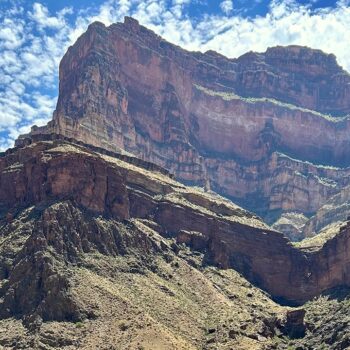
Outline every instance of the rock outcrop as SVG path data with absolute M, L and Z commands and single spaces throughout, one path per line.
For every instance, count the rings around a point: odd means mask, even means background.
M 340 304 L 338 312 L 343 323 L 333 331 L 324 332 L 333 321 L 318 308 L 323 302 L 325 311 L 334 308 L 334 302 L 320 298 L 296 309 L 279 305 L 271 300 L 299 304 L 331 288 L 350 284 L 350 225 L 342 224 L 339 232 L 313 249 L 300 245 L 297 249 L 280 233 L 272 230 L 257 217 L 214 193 L 186 186 L 176 181 L 163 169 L 128 155 L 114 153 L 55 135 L 2 153 L 0 159 L 0 344 L 8 349 L 77 347 L 83 349 L 95 348 L 102 342 L 112 348 L 117 342 L 124 349 L 146 348 L 203 349 L 231 348 L 286 349 L 292 345 L 296 347 L 325 344 L 331 349 L 348 344 L 346 329 L 346 301 Z M 265 288 L 269 295 L 255 287 Z
M 302 214 L 294 212 L 287 212 L 282 214 L 280 218 L 271 226 L 278 231 L 283 233 L 291 239 L 291 241 L 301 241 L 305 236 L 303 229 L 308 221 L 310 220 Z
M 270 48 L 264 53 L 248 53 L 237 59 L 230 59 L 211 51 L 204 53 L 186 51 L 167 42 L 131 18 L 125 18 L 125 22 L 106 27 L 100 23 L 93 23 L 64 56 L 60 65 L 60 86 L 59 97 L 53 120 L 45 127 L 32 129 L 31 135 L 56 133 L 113 151 L 125 150 L 143 159 L 157 164 L 171 171 L 181 181 L 187 184 L 205 185 L 264 217 L 270 223 L 274 222 L 282 212 L 296 211 L 311 216 L 333 195 L 349 182 L 349 139 L 350 121 L 347 116 L 350 111 L 350 75 L 338 66 L 335 57 L 316 50 L 295 46 Z M 23 142 L 24 135 L 16 144 Z
M 303 237 L 310 237 L 314 236 L 324 229 L 329 225 L 335 224 L 337 222 L 343 222 L 347 220 L 350 215 L 350 187 L 348 186 L 340 190 L 340 192 L 333 196 L 329 198 L 305 224 L 303 228 Z
M 337 65 L 335 57 L 317 50 L 296 46 L 270 48 L 263 54 L 249 53 L 237 59 L 228 59 L 214 52 L 192 53 L 168 43 L 130 18 L 108 27 L 94 22 L 62 59 L 60 70 L 60 94 L 53 120 L 45 127 L 33 127 L 31 133 L 20 137 L 14 148 L 0 154 L 0 346 L 10 349 L 29 348 L 97 348 L 102 343 L 112 350 L 116 344 L 124 349 L 288 349 L 307 349 L 322 345 L 332 349 L 344 349 L 349 345 L 347 309 L 350 280 L 350 223 L 346 221 L 349 204 L 350 172 L 349 140 L 350 76 Z M 276 223 L 271 228 L 257 216 L 212 191 L 212 189 Z M 321 235 L 293 244 L 284 236 L 297 240 L 321 231 Z M 330 316 L 335 309 L 340 322 L 336 328 Z M 189 187 L 185 184 L 197 184 L 205 188 Z
M 52 141 L 39 141 L 28 146 L 7 151 L 0 159 L 0 196 L 1 210 L 4 220 L 11 220 L 21 208 L 38 207 L 59 201 L 69 201 L 95 215 L 100 215 L 124 222 L 136 219 L 145 220 L 145 224 L 162 236 L 176 241 L 202 253 L 204 263 L 226 269 L 233 268 L 253 283 L 269 292 L 277 300 L 295 303 L 301 303 L 332 287 L 350 284 L 350 275 L 348 268 L 350 261 L 350 229 L 346 226 L 336 236 L 317 251 L 307 252 L 294 248 L 281 233 L 273 231 L 257 217 L 221 197 L 188 187 L 177 182 L 164 172 L 150 171 L 141 166 L 131 157 L 126 161 L 96 152 L 88 147 L 63 140 L 56 140 L 55 134 Z M 91 229 L 90 237 L 84 237 L 84 225 L 77 216 L 77 223 L 65 224 L 63 219 L 58 218 L 55 225 L 66 228 L 61 231 L 59 240 L 52 237 L 54 249 L 64 256 L 73 254 L 62 249 L 61 241 L 69 242 L 65 235 L 74 233 L 75 252 L 90 250 L 88 242 L 93 242 L 101 252 L 112 254 L 118 251 L 113 242 L 122 240 L 110 235 L 99 237 L 98 228 Z M 5 304 L 10 311 L 11 301 L 16 308 L 20 307 L 15 298 L 17 289 L 24 283 L 18 281 L 16 269 L 23 271 L 20 262 L 13 269 L 5 268 L 2 274 L 8 276 L 8 281 L 2 289 Z M 27 241 L 23 258 L 31 253 L 36 256 L 34 248 L 43 244 L 41 237 L 45 237 L 44 241 L 50 240 L 50 227 L 46 227 L 45 216 L 35 231 L 36 235 Z M 45 271 L 40 260 L 34 260 L 33 270 Z

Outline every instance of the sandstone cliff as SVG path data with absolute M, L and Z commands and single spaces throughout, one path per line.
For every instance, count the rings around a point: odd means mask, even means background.
M 315 235 L 323 229 L 329 225 L 333 224 L 337 222 L 343 222 L 349 217 L 350 213 L 350 187 L 348 186 L 340 190 L 340 192 L 333 196 L 328 199 L 325 204 L 318 209 L 314 216 L 313 216 L 308 220 L 303 228 L 303 236 L 310 237 Z
M 131 156 L 117 154 L 56 135 L 52 135 L 44 140 L 30 143 L 24 147 L 9 150 L 0 156 L 0 324 L 5 333 L 0 332 L 0 344 L 8 348 L 95 348 L 102 340 L 108 347 L 118 342 L 123 349 L 134 349 L 141 346 L 147 349 L 228 349 L 233 346 L 242 349 L 287 349 L 287 342 L 302 338 L 313 344 L 316 340 L 303 321 L 305 310 L 282 307 L 271 300 L 299 304 L 329 289 L 350 283 L 350 228 L 346 223 L 339 227 L 339 232 L 314 249 L 296 248 L 280 233 L 272 230 L 257 217 L 218 195 L 182 185 L 161 168 Z M 318 317 L 317 303 L 306 307 L 308 318 Z M 317 336 L 326 325 L 320 320 L 315 330 Z M 340 342 L 347 344 L 342 327 Z M 266 290 L 269 295 L 255 287 Z
M 350 224 L 346 221 L 349 197 L 349 97 L 350 76 L 338 66 L 334 56 L 299 46 L 270 48 L 263 54 L 249 53 L 237 59 L 228 59 L 214 52 L 192 53 L 168 43 L 130 18 L 108 27 L 95 22 L 62 59 L 60 70 L 60 94 L 53 120 L 45 127 L 33 127 L 32 132 L 19 138 L 16 147 L 0 154 L 0 347 L 11 349 L 94 349 L 99 347 L 129 349 L 313 349 L 317 346 L 333 349 L 346 349 L 350 343 L 347 314 L 350 279 Z M 270 227 L 257 216 L 217 194 L 213 190 L 262 215 L 275 226 Z M 278 229 L 296 240 L 323 230 L 320 235 L 292 245 Z M 205 188 L 188 187 L 184 184 L 197 184 Z
M 113 151 L 124 150 L 168 169 L 183 183 L 205 185 L 264 217 L 270 223 L 274 222 L 282 212 L 296 211 L 308 215 L 314 214 L 327 200 L 349 182 L 349 137 L 350 121 L 347 116 L 350 111 L 350 75 L 338 66 L 335 57 L 316 50 L 295 46 L 270 48 L 264 53 L 248 53 L 237 59 L 230 59 L 211 51 L 204 53 L 186 51 L 167 42 L 132 19 L 127 17 L 124 23 L 117 23 L 107 27 L 100 23 L 93 23 L 89 28 L 67 52 L 60 64 L 60 86 L 59 97 L 54 117 L 47 127 L 33 129 L 31 134 L 56 133 Z
M 62 200 L 69 200 L 97 215 L 101 215 L 114 218 L 120 221 L 137 219 L 145 220 L 145 224 L 162 236 L 174 239 L 202 252 L 207 263 L 223 268 L 232 268 L 241 273 L 249 280 L 270 293 L 278 300 L 300 303 L 319 294 L 323 291 L 341 284 L 348 284 L 350 280 L 348 269 L 350 261 L 350 230 L 345 226 L 337 236 L 317 252 L 306 253 L 294 248 L 283 235 L 272 230 L 256 217 L 228 201 L 216 196 L 180 184 L 164 173 L 147 170 L 139 165 L 131 164 L 133 157 L 127 162 L 112 156 L 94 152 L 83 146 L 62 140 L 37 142 L 26 147 L 8 151 L 0 160 L 0 201 L 2 214 L 10 220 L 19 209 Z M 9 284 L 5 291 L 5 301 L 12 300 L 17 309 L 19 307 L 13 294 L 10 274 Z M 105 241 L 100 248 L 105 252 L 115 252 Z M 77 245 L 85 252 L 84 240 Z M 68 227 L 68 233 L 73 229 Z

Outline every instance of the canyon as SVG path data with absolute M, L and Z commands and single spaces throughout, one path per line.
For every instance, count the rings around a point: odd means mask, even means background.
M 77 205 L 98 214 L 120 220 L 142 219 L 162 236 L 173 238 L 179 243 L 184 243 L 197 250 L 205 252 L 204 261 L 224 269 L 233 268 L 254 284 L 269 292 L 275 299 L 291 303 L 301 304 L 327 290 L 337 286 L 350 284 L 350 230 L 346 224 L 340 229 L 340 233 L 315 252 L 299 251 L 280 233 L 272 230 L 257 217 L 224 199 L 180 184 L 166 174 L 140 168 L 112 156 L 89 152 L 87 148 L 75 144 L 71 139 L 69 143 L 58 140 L 38 142 L 12 152 L 1 159 L 0 168 L 1 173 L 0 200 L 7 218 L 18 206 L 27 207 L 53 201 L 71 200 Z
M 0 345 L 10 348 L 87 348 L 94 348 L 102 335 L 105 343 L 110 346 L 122 340 L 122 349 L 134 349 L 141 345 L 147 349 L 228 349 L 233 346 L 242 349 L 285 349 L 289 342 L 315 342 L 327 322 L 312 327 L 304 321 L 306 310 L 296 306 L 350 283 L 350 224 L 343 222 L 337 234 L 321 243 L 293 246 L 288 239 L 265 224 L 261 219 L 220 196 L 200 188 L 186 186 L 174 180 L 172 175 L 162 168 L 132 156 L 112 152 L 58 135 L 53 135 L 7 151 L 0 156 L 0 213 L 1 217 L 0 266 L 0 325 L 6 332 L 0 334 Z M 339 344 L 348 344 L 346 326 L 339 328 Z M 307 317 L 317 317 L 320 308 L 313 302 Z M 341 317 L 347 308 L 345 303 L 339 307 Z M 111 326 L 114 331 L 115 339 L 110 333 Z M 162 335 L 152 340 L 157 332 Z
M 166 168 L 185 184 L 205 186 L 263 217 L 269 224 L 273 224 L 285 213 L 296 213 L 311 217 L 331 197 L 339 193 L 349 182 L 349 148 L 350 75 L 337 64 L 335 56 L 304 47 L 295 46 L 270 48 L 264 53 L 248 53 L 236 59 L 230 59 L 211 51 L 205 53 L 189 52 L 169 43 L 131 18 L 126 17 L 124 23 L 117 23 L 107 27 L 101 23 L 93 23 L 64 56 L 60 65 L 60 92 L 53 120 L 45 127 L 33 127 L 31 135 L 56 133 L 113 151 L 123 150 Z M 303 230 L 297 227 L 289 237 L 298 241 L 306 236 Z
M 350 75 L 338 65 L 334 55 L 301 46 L 273 47 L 262 53 L 250 52 L 238 58 L 229 59 L 216 52 L 189 52 L 168 42 L 129 16 L 123 22 L 107 26 L 95 21 L 68 51 L 60 63 L 58 102 L 51 121 L 45 126 L 33 126 L 30 132 L 18 138 L 14 147 L 0 154 L 0 347 L 7 349 L 259 349 L 345 349 L 349 347 L 350 226 L 348 212 L 350 205 L 350 158 L 347 151 L 350 145 Z

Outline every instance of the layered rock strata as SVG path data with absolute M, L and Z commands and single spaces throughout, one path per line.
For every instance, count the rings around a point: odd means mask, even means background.
M 146 170 L 138 163 L 132 164 L 134 158 L 123 160 L 96 152 L 86 147 L 62 140 L 36 142 L 25 147 L 7 151 L 0 159 L 0 202 L 3 217 L 10 221 L 21 208 L 44 205 L 51 202 L 69 200 L 96 215 L 111 217 L 122 222 L 138 219 L 146 220 L 146 224 L 162 236 L 175 239 L 180 244 L 186 244 L 196 250 L 203 252 L 205 264 L 210 264 L 225 268 L 232 268 L 243 274 L 247 279 L 269 292 L 275 299 L 296 303 L 301 303 L 332 287 L 350 284 L 349 266 L 350 262 L 350 230 L 346 225 L 337 236 L 327 243 L 319 250 L 311 252 L 302 251 L 293 247 L 281 233 L 273 231 L 257 217 L 217 195 L 206 193 L 180 184 L 164 173 Z M 9 282 L 1 289 L 5 299 L 14 297 L 16 288 L 9 269 L 4 274 L 9 276 Z M 104 249 L 109 249 L 107 244 L 103 242 Z
M 182 182 L 209 187 L 264 217 L 269 222 L 275 221 L 282 212 L 295 211 L 311 216 L 327 199 L 349 183 L 349 138 L 350 122 L 347 116 L 350 111 L 350 75 L 338 66 L 335 57 L 316 50 L 295 46 L 270 48 L 264 53 L 248 53 L 237 59 L 229 59 L 214 52 L 189 52 L 167 42 L 131 18 L 126 18 L 124 23 L 117 23 L 107 27 L 100 23 L 93 23 L 64 56 L 60 65 L 60 84 L 59 97 L 54 117 L 47 127 L 33 128 L 31 134 L 56 133 L 113 151 L 125 150 L 168 169 Z

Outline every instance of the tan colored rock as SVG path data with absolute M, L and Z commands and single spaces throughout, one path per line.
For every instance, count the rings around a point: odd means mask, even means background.
M 287 236 L 293 241 L 300 241 L 305 237 L 303 231 L 304 226 L 308 222 L 308 218 L 302 214 L 294 212 L 288 212 L 281 215 L 281 216 L 272 226 L 274 229 L 285 234 Z
M 303 229 L 303 236 L 308 237 L 314 236 L 324 230 L 328 226 L 334 223 L 339 222 L 344 222 L 349 218 L 350 214 L 350 187 L 348 186 L 343 188 L 335 195 L 331 197 L 326 201 L 324 205 L 320 207 L 312 217 L 308 220 Z

